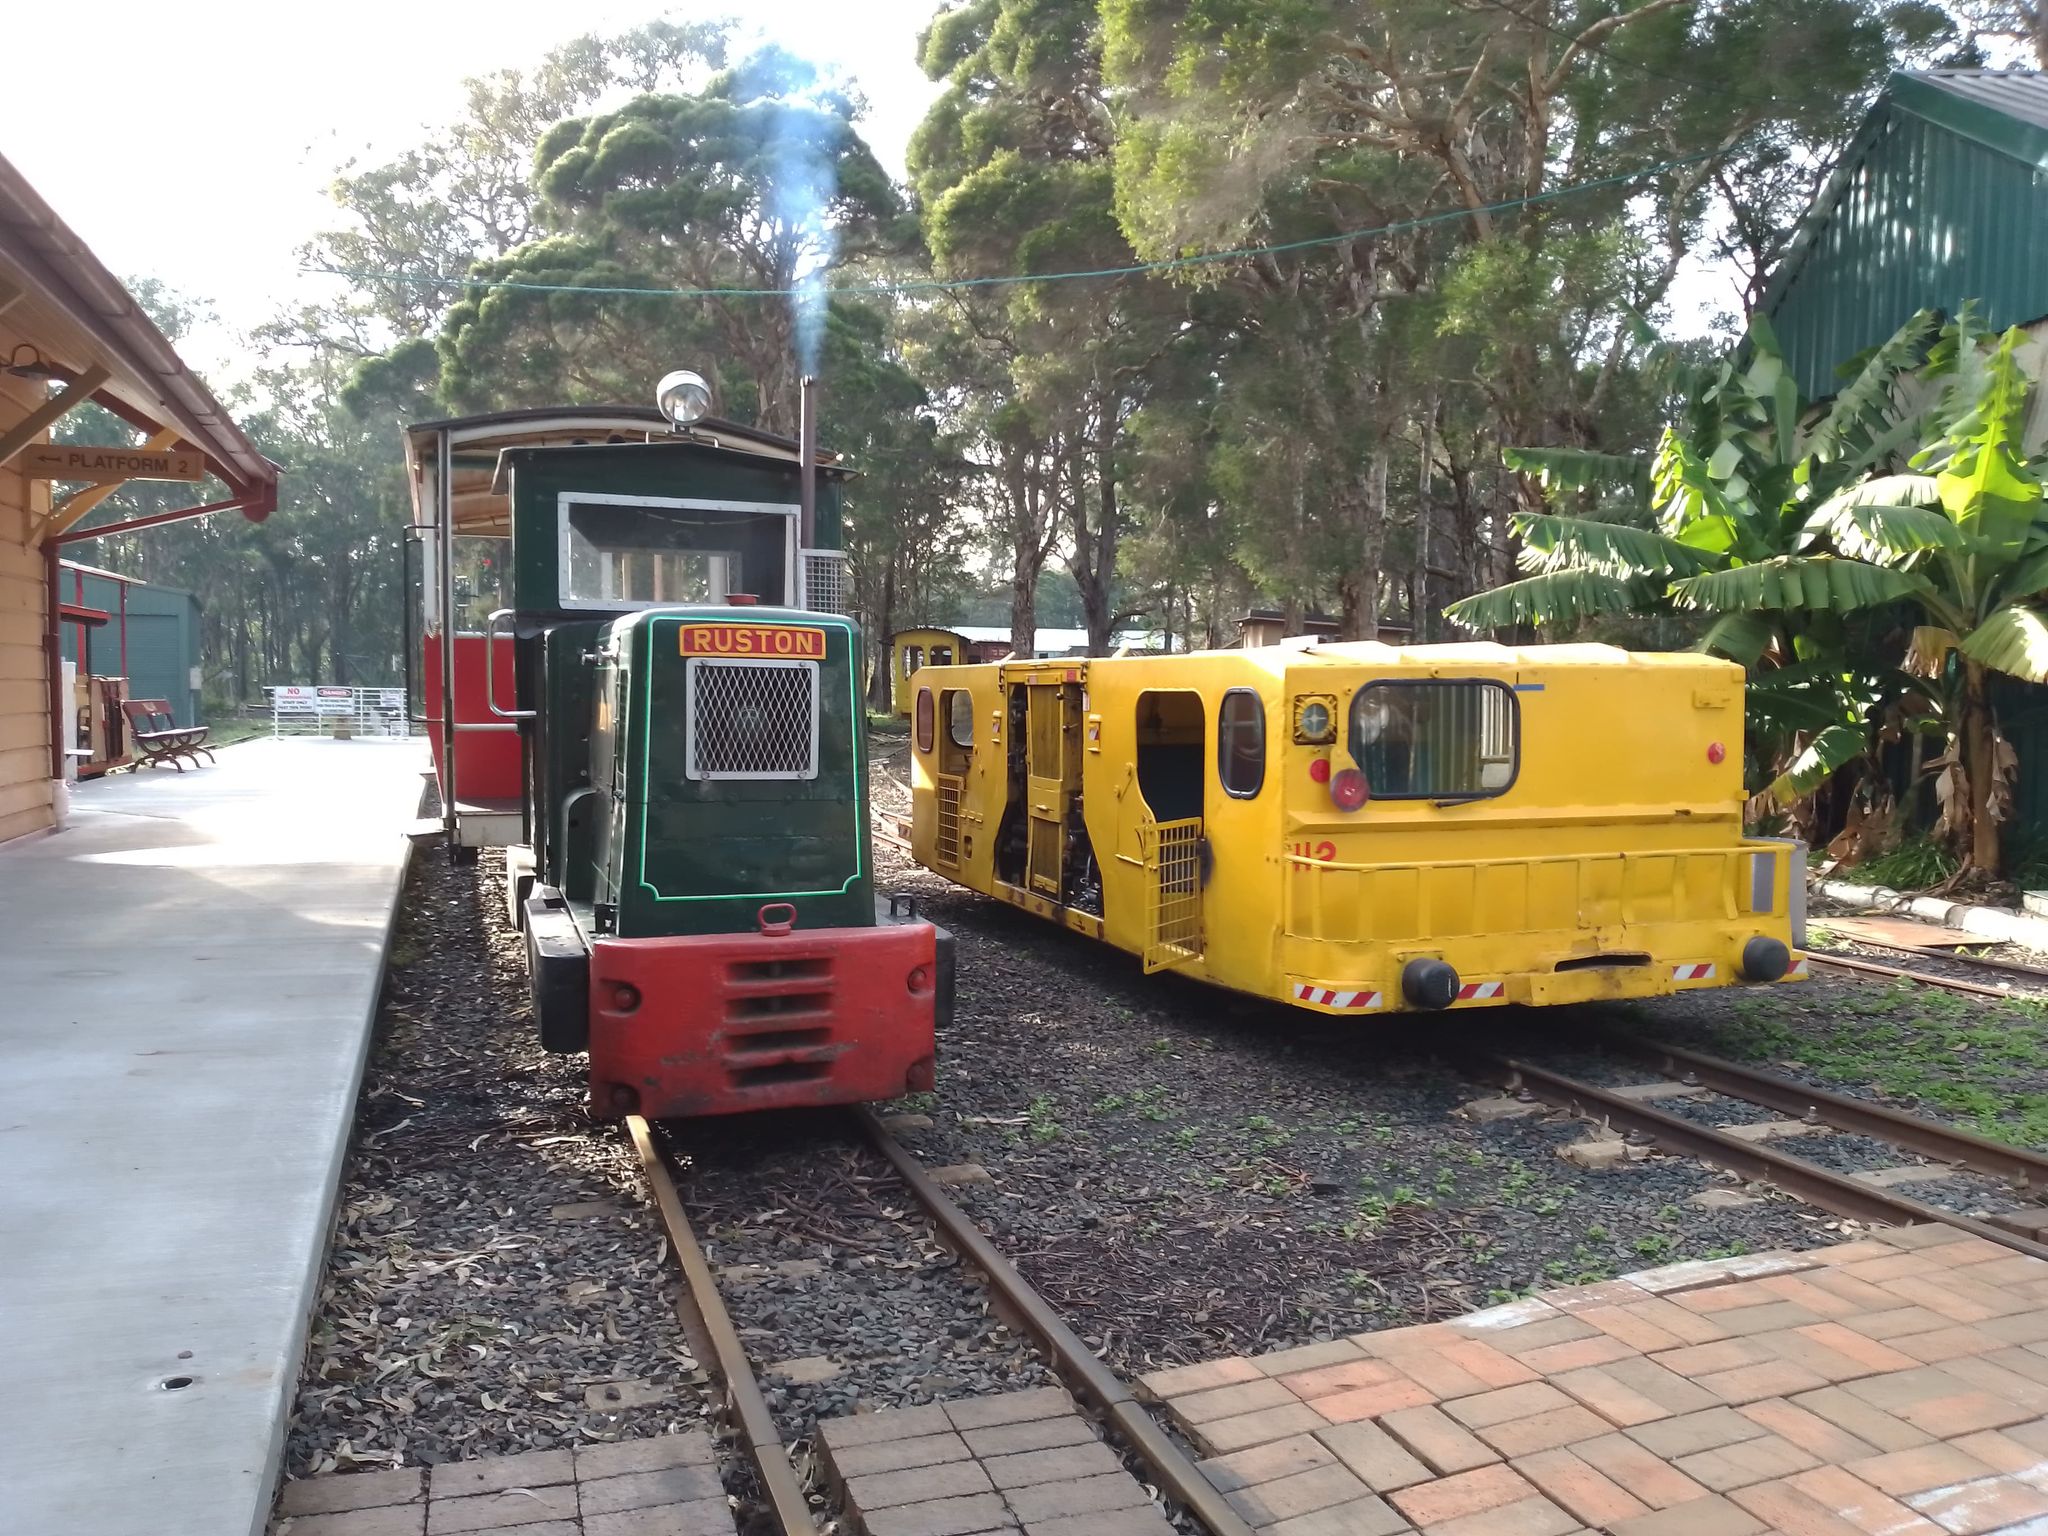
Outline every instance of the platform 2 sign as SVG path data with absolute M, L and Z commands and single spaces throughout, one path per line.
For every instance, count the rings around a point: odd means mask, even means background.
M 822 628 L 721 623 L 685 623 L 679 626 L 680 655 L 760 659 L 788 659 L 823 660 L 826 655 L 826 633 Z
M 206 477 L 205 457 L 197 450 L 136 448 L 88 445 L 36 444 L 23 449 L 18 462 L 22 473 L 29 478 L 87 482 L 103 484 L 137 480 L 196 482 Z

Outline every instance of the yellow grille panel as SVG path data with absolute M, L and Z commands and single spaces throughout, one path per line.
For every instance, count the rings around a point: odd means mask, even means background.
M 956 871 L 960 865 L 961 837 L 960 827 L 963 780 L 960 776 L 936 775 L 936 823 L 933 850 L 934 863 Z
M 1397 865 L 1344 864 L 1287 855 L 1285 929 L 1295 937 L 1344 942 L 1405 942 L 1530 932 L 1585 931 L 1643 924 L 1732 920 L 1746 908 L 1751 849 L 1723 848 Z
M 1147 824 L 1143 831 L 1148 887 L 1148 938 L 1143 967 L 1149 973 L 1188 963 L 1202 957 L 1204 940 L 1201 903 L 1201 860 L 1202 820 L 1196 818 Z

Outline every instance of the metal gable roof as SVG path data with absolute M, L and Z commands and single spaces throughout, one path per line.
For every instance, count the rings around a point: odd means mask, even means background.
M 1988 324 L 2027 324 L 2048 314 L 2048 266 L 2037 254 L 2048 246 L 2048 81 L 2037 74 L 1995 70 L 1940 70 L 1895 74 L 1847 146 L 1807 214 L 1760 307 L 1771 320 L 1803 395 L 1825 399 L 1838 389 L 1837 367 L 1886 339 L 1919 308 L 1953 313 L 1969 300 L 1980 300 Z
M 2039 166 L 2048 164 L 2048 80 L 2036 73 L 2007 70 L 1949 69 L 1894 75 L 1890 88 L 1898 104 L 1988 146 Z

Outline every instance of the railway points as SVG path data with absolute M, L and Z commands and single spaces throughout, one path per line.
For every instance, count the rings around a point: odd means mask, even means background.
M 0 850 L 0 1025 L 9 1064 L 0 1086 L 7 1161 L 0 1210 L 0 1337 L 13 1387 L 0 1411 L 0 1527 L 37 1536 L 230 1536 L 262 1530 L 274 1487 L 288 1401 L 302 1357 L 404 859 L 403 826 L 417 808 L 421 757 L 401 745 L 265 740 L 222 750 L 218 764 L 182 774 L 114 775 L 79 787 L 67 829 Z

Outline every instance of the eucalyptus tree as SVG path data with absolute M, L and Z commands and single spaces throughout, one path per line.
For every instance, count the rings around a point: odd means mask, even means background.
M 1119 556 L 1130 516 L 1122 492 L 1129 420 L 1148 395 L 1156 364 L 1181 333 L 1186 302 L 1165 283 L 1131 271 L 1136 259 L 1116 220 L 1112 163 L 1116 124 L 1101 76 L 1095 0 L 973 0 L 941 11 L 921 38 L 921 67 L 946 86 L 911 139 L 908 160 L 927 247 L 938 273 L 952 279 L 1012 278 L 939 309 L 986 365 L 965 375 L 978 394 L 969 409 L 987 427 L 982 446 L 1012 572 L 1012 628 L 1034 625 L 1036 575 L 1055 549 L 1062 549 L 1081 597 L 1091 653 L 1104 654 L 1121 621 Z M 1029 278 L 1078 272 L 1103 275 L 1033 283 Z
M 912 236 L 897 192 L 854 126 L 858 100 L 803 60 L 771 47 L 716 76 L 695 94 L 640 96 L 611 113 L 562 121 L 544 134 L 534 154 L 541 219 L 554 232 L 472 270 L 479 289 L 449 309 L 439 336 L 443 393 L 458 406 L 526 399 L 636 398 L 677 356 L 699 358 L 722 396 L 721 408 L 775 431 L 795 432 L 798 372 L 819 357 L 828 274 L 849 261 L 898 252 Z M 791 300 L 799 285 L 815 285 L 811 304 Z
M 1105 74 L 1121 94 L 1116 157 L 1119 219 L 1142 257 L 1167 260 L 1240 251 L 1182 270 L 1183 278 L 1241 289 L 1263 345 L 1299 379 L 1297 415 L 1321 456 L 1313 518 L 1343 551 L 1338 584 L 1348 633 L 1370 632 L 1390 522 L 1386 485 L 1450 483 L 1453 445 L 1494 442 L 1595 447 L 1624 440 L 1643 412 L 1627 365 L 1626 310 L 1652 311 L 1714 218 L 1720 184 L 1742 187 L 1761 142 L 1780 160 L 1792 146 L 1810 177 L 1889 64 L 1893 34 L 1871 0 L 1742 0 L 1709 8 L 1684 0 L 1441 3 L 1404 0 L 1365 9 L 1325 0 L 1284 7 L 1235 0 L 1189 8 L 1175 0 L 1103 0 Z M 1499 500 L 1527 492 L 1496 473 L 1494 490 L 1460 487 L 1463 505 L 1481 509 L 1459 555 L 1476 572 L 1506 543 Z M 1799 187 L 1774 199 L 1777 221 L 1790 223 Z

